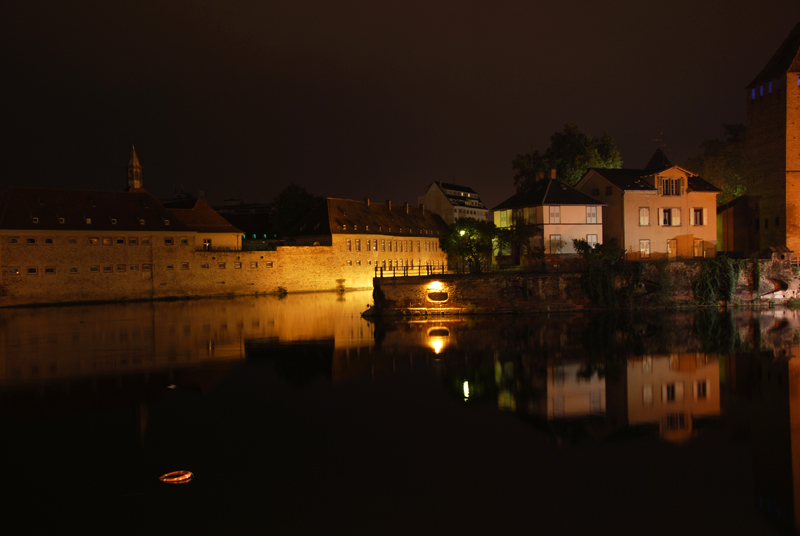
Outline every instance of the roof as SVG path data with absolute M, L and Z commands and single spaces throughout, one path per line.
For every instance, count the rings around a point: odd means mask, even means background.
M 472 193 L 477 194 L 474 190 L 468 187 L 457 185 L 450 183 L 446 183 L 439 181 L 438 183 L 442 189 L 447 189 L 461 191 L 468 193 Z
M 670 166 L 665 168 L 647 169 L 616 169 L 590 168 L 587 172 L 594 171 L 619 188 L 626 191 L 651 191 L 656 190 L 653 179 L 657 174 L 671 168 L 677 168 L 687 173 L 688 178 L 687 182 L 688 190 L 695 192 L 721 192 L 721 190 L 705 180 L 678 166 Z
M 800 66 L 794 66 L 800 47 L 800 23 L 798 23 L 763 69 L 747 87 L 749 89 L 773 79 L 779 78 L 791 70 L 794 71 Z
M 438 186 L 442 193 L 447 198 L 451 205 L 455 206 L 470 206 L 471 208 L 486 209 L 485 205 L 478 194 L 472 188 L 448 183 L 444 183 L 440 181 L 436 181 L 429 186 L 426 192 L 434 185 Z M 471 194 L 473 197 L 467 197 L 460 195 L 448 194 L 446 190 L 451 190 Z M 473 203 L 478 203 L 478 205 L 473 204 L 468 205 L 466 201 L 470 201 Z
M 288 234 L 295 235 L 370 234 L 424 236 L 428 232 L 444 230 L 447 226 L 440 216 L 422 208 L 405 205 L 397 205 L 333 198 L 328 198 L 310 213 Z
M 99 191 L 47 189 L 14 187 L 0 194 L 0 228 L 11 230 L 47 230 L 148 231 L 190 231 L 191 229 L 144 189 L 131 189 L 127 191 Z
M 645 169 L 662 169 L 672 167 L 673 164 L 671 163 L 661 148 L 659 147 L 651 158 L 647 165 L 646 164 Z
M 556 179 L 546 179 L 537 181 L 531 186 L 516 194 L 492 209 L 493 211 L 535 206 L 556 205 L 582 205 L 605 206 L 602 202 Z
M 196 232 L 215 233 L 235 233 L 240 235 L 241 231 L 235 227 L 208 205 L 203 199 L 196 198 L 194 199 L 183 199 L 172 202 L 164 203 L 165 208 L 170 209 L 175 215 L 179 219 L 187 225 L 189 229 Z

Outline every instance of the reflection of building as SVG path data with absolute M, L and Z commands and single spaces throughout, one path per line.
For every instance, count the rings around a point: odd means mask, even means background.
M 437 181 L 430 184 L 423 195 L 418 200 L 419 205 L 440 216 L 448 225 L 452 225 L 458 218 L 470 218 L 486 222 L 488 211 L 478 195 L 472 188 Z
M 548 366 L 546 377 L 532 378 L 534 390 L 538 395 L 528 401 L 528 412 L 548 419 L 571 418 L 602 414 L 606 412 L 606 386 L 605 378 L 600 377 L 596 371 L 585 373 L 581 363 L 575 362 Z
M 598 199 L 607 204 L 603 211 L 603 242 L 615 237 L 625 250 L 628 260 L 705 257 L 715 255 L 717 239 L 716 224 L 716 197 L 720 190 L 703 179 L 680 167 L 672 165 L 659 149 L 644 169 L 590 169 L 576 186 L 581 191 Z
M 662 437 L 671 441 L 684 441 L 692 435 L 693 421 L 699 418 L 718 416 L 720 412 L 720 388 L 719 365 L 716 356 L 700 353 L 653 355 L 628 359 L 622 378 L 609 386 L 609 412 L 619 423 L 630 426 L 657 425 Z

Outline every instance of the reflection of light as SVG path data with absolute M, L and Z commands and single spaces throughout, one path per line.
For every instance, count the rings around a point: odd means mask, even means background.
M 469 394 L 470 394 L 468 381 L 464 381 L 463 384 L 463 391 L 465 400 L 467 400 L 469 398 Z
M 431 290 L 437 290 L 437 291 L 442 289 L 442 283 L 438 281 L 434 281 L 429 284 L 428 287 Z
M 432 337 L 430 340 L 430 345 L 433 349 L 436 354 L 439 354 L 445 345 L 445 341 L 443 337 Z
M 160 481 L 171 484 L 180 484 L 187 483 L 192 480 L 194 474 L 189 471 L 174 471 L 163 475 L 159 477 Z

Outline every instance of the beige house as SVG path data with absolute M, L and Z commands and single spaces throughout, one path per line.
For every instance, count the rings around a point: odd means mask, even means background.
M 592 244 L 603 243 L 603 209 L 604 203 L 556 179 L 542 179 L 493 208 L 492 212 L 495 225 L 499 228 L 507 228 L 521 223 L 534 224 L 538 229 L 530 244 L 530 248 L 543 247 L 546 254 L 575 253 L 572 239 L 583 239 Z M 524 257 L 529 251 L 512 252 L 508 250 L 507 254 L 520 255 Z
M 721 191 L 705 180 L 678 166 L 673 166 L 659 149 L 645 169 L 590 169 L 575 187 L 582 192 L 598 198 L 606 205 L 603 210 L 603 228 L 604 242 L 614 237 L 624 249 L 627 260 L 694 258 L 715 256 L 717 242 L 716 217 L 716 197 Z
M 418 204 L 441 217 L 448 225 L 452 225 L 458 218 L 470 218 L 485 221 L 490 213 L 477 193 L 472 188 L 437 181 L 430 184 L 423 195 L 418 198 Z

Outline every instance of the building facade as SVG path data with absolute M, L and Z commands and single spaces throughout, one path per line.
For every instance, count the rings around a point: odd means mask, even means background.
M 419 197 L 418 204 L 441 217 L 447 225 L 452 225 L 458 218 L 470 218 L 485 221 L 489 218 L 489 212 L 477 193 L 471 188 L 438 181 L 430 184 L 423 195 Z
M 763 69 L 747 87 L 746 151 L 747 167 L 745 182 L 749 194 L 760 197 L 757 209 L 749 223 L 757 237 L 757 241 L 746 249 L 761 249 L 772 246 L 785 246 L 794 251 L 800 251 L 800 162 L 800 24 L 798 24 Z
M 500 229 L 522 224 L 532 224 L 536 226 L 536 233 L 525 251 L 506 253 L 523 257 L 529 253 L 531 248 L 544 248 L 544 254 L 576 253 L 573 244 L 573 239 L 582 239 L 592 244 L 603 243 L 603 211 L 604 203 L 556 179 L 540 179 L 531 186 L 509 198 L 492 209 L 494 223 Z
M 600 200 L 606 205 L 603 209 L 603 227 L 604 243 L 614 238 L 625 249 L 626 260 L 660 260 L 710 257 L 715 255 L 717 240 L 716 221 L 716 197 L 721 191 L 703 179 L 680 167 L 669 165 L 659 150 L 645 169 L 590 169 L 577 185 L 577 189 Z

